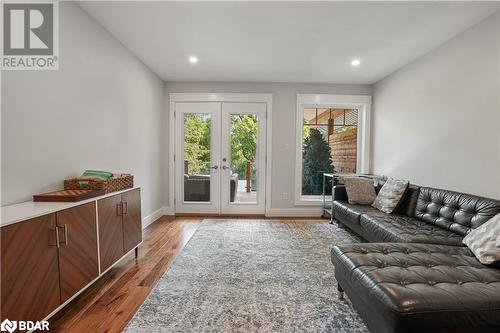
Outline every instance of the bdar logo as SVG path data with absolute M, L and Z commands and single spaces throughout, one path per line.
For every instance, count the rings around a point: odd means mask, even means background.
M 7 331 L 11 333 L 18 329 L 21 331 L 43 331 L 41 330 L 49 331 L 49 322 L 45 320 L 43 321 L 27 321 L 23 320 L 15 321 L 10 321 L 9 319 L 5 319 L 0 325 L 0 331 Z
M 11 333 L 15 331 L 17 328 L 17 322 L 15 321 L 10 321 L 9 319 L 5 319 L 0 325 L 0 330 L 3 331 L 7 331 Z

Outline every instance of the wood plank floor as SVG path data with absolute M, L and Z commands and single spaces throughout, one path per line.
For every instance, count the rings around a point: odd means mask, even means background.
M 58 332 L 121 332 L 147 297 L 158 281 L 169 267 L 197 229 L 204 217 L 168 217 L 164 216 L 145 229 L 143 235 L 144 242 L 139 248 L 139 255 L 137 259 L 131 253 L 53 317 L 49 320 L 51 331 Z M 292 220 L 307 220 L 307 218 L 295 218 Z M 224 216 L 233 219 L 246 217 L 234 217 Z

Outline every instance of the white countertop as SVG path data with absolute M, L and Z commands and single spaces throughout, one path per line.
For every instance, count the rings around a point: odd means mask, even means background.
M 17 204 L 1 207 L 0 208 L 1 221 L 0 224 L 1 227 L 27 220 L 73 207 L 108 197 L 139 188 L 140 187 L 135 187 L 124 190 L 109 193 L 100 196 L 76 202 L 37 202 L 29 201 Z

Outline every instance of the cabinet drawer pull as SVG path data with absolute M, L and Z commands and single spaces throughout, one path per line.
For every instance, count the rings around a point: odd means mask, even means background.
M 59 228 L 57 225 L 55 228 L 56 240 L 56 244 L 57 248 L 60 248 L 60 244 L 59 231 L 58 233 Z
M 68 229 L 67 224 L 64 225 L 65 241 L 65 242 L 66 247 L 69 243 L 68 238 Z
M 125 206 L 125 212 L 122 214 L 128 214 L 128 202 L 123 202 L 123 203 Z
M 122 216 L 123 214 L 123 203 L 121 202 L 116 204 L 117 216 Z

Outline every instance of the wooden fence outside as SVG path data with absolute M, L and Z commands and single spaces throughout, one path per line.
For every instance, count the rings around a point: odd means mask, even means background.
M 336 172 L 347 173 L 356 173 L 357 151 L 357 127 L 345 131 L 335 132 L 329 136 L 329 144 L 331 148 L 331 152 L 333 164 L 335 168 Z

